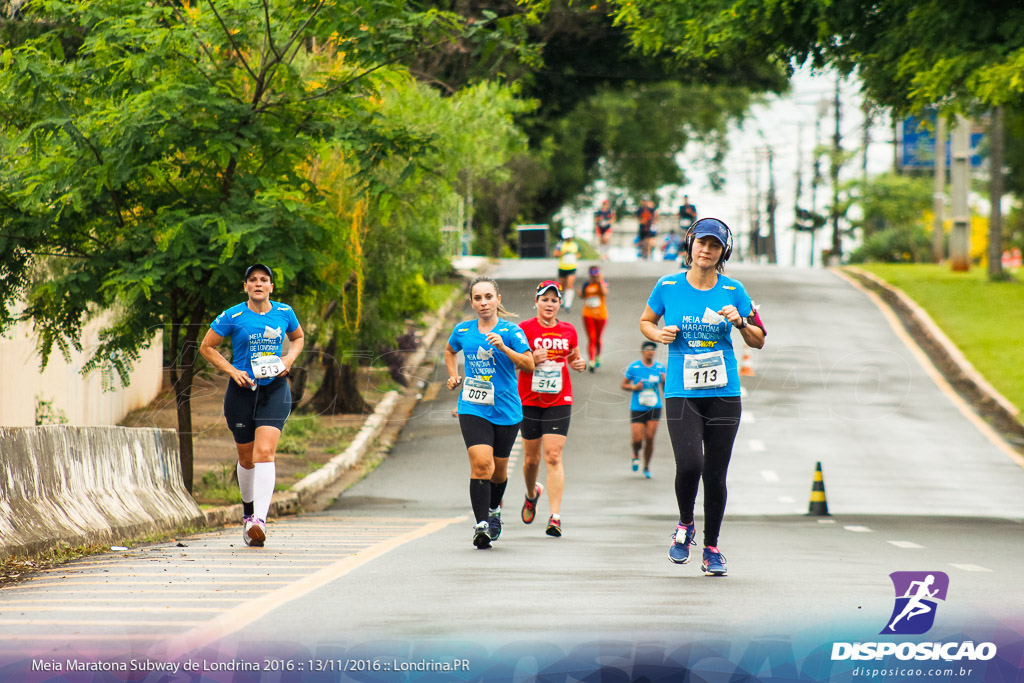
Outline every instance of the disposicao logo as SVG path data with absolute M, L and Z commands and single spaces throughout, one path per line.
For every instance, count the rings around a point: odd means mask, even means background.
M 934 624 L 939 600 L 945 602 L 949 585 L 949 575 L 939 571 L 894 572 L 890 575 L 895 591 L 895 605 L 880 635 L 920 635 L 930 630 Z M 834 642 L 831 657 L 832 661 L 847 660 L 878 660 L 888 656 L 894 656 L 900 660 L 986 661 L 995 657 L 997 653 L 996 645 L 990 642 L 944 642 Z
M 949 585 L 949 576 L 941 571 L 919 572 L 903 571 L 890 573 L 890 578 L 893 583 L 896 597 L 893 611 L 885 627 L 879 634 L 892 634 L 911 635 L 924 634 L 934 625 L 938 600 L 945 601 Z

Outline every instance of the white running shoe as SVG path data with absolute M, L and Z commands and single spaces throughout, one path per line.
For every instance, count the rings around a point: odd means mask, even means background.
M 253 517 L 251 524 L 246 525 L 247 529 L 246 534 L 249 545 L 255 547 L 263 547 L 266 539 L 266 532 L 265 521 L 257 518 Z

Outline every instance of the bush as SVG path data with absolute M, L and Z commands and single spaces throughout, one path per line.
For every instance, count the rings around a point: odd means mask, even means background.
M 850 263 L 861 263 L 870 261 L 899 263 L 918 262 L 930 262 L 932 255 L 930 236 L 920 225 L 907 228 L 891 228 L 874 233 L 867 237 L 863 245 L 850 254 Z

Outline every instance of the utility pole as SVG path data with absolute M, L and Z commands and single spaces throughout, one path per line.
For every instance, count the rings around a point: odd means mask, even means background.
M 773 265 L 777 264 L 776 244 L 775 235 L 775 214 L 777 203 L 773 169 L 773 149 L 768 145 L 767 152 L 769 183 L 767 202 L 768 224 L 769 233 L 767 240 L 767 250 L 768 262 Z
M 840 84 L 840 78 L 837 74 L 835 83 L 834 104 L 834 111 L 835 127 L 834 131 L 831 169 L 832 193 L 831 219 L 833 232 L 832 237 L 832 247 L 830 261 L 835 265 L 840 265 L 842 256 L 841 236 L 839 225 L 839 178 L 841 147 L 841 131 L 840 127 L 841 117 Z
M 798 213 L 801 198 L 802 188 L 802 143 L 803 123 L 798 123 L 797 142 L 796 181 L 794 201 L 794 218 L 793 235 L 792 266 L 796 268 L 797 260 L 797 245 L 799 233 L 800 217 Z
M 811 183 L 811 214 L 814 227 L 811 231 L 811 237 L 809 265 L 813 268 L 815 261 L 815 246 L 817 227 L 817 208 L 816 204 L 817 192 L 821 179 L 820 156 L 819 151 L 821 122 L 827 112 L 829 104 L 827 99 L 821 98 L 818 103 L 815 124 L 813 159 L 813 171 Z
M 951 173 L 953 226 L 950 238 L 950 262 L 953 271 L 968 271 L 970 258 L 970 218 L 968 202 L 969 184 L 970 124 L 967 118 L 962 115 L 957 115 L 956 126 L 952 134 L 952 162 Z
M 1002 222 L 1001 201 L 1004 190 L 1003 172 L 1004 160 L 1004 110 L 1001 105 L 993 109 L 990 133 L 990 201 L 991 205 L 989 222 L 988 247 L 988 274 L 990 279 L 997 280 L 1004 278 L 1001 259 L 1002 255 Z
M 947 134 L 945 120 L 941 113 L 937 113 L 935 131 L 935 148 L 933 210 L 934 214 L 932 240 L 933 261 L 937 263 L 941 262 L 945 256 L 944 241 L 944 218 L 946 174 L 946 140 Z
M 862 178 L 865 182 L 868 177 L 868 150 L 871 140 L 871 127 L 873 119 L 873 108 L 869 100 L 865 98 L 862 104 L 863 117 L 862 140 L 863 149 L 862 150 L 862 162 L 861 166 Z

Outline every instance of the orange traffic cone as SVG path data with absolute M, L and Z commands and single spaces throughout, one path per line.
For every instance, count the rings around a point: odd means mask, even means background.
M 751 377 L 755 376 L 751 352 L 749 347 L 745 347 L 739 371 L 739 376 L 747 376 Z

